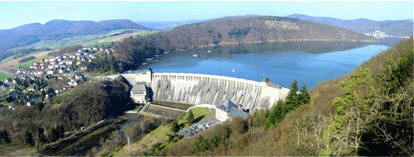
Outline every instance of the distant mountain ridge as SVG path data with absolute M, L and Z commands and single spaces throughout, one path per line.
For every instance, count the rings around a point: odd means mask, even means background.
M 368 19 L 363 18 L 352 20 L 343 20 L 335 18 L 327 17 L 316 17 L 300 14 L 292 14 L 285 17 L 295 18 L 312 21 L 319 22 L 353 30 L 357 32 L 364 33 L 371 33 L 377 31 L 385 32 L 389 35 L 396 36 L 409 36 L 413 35 L 413 20 L 394 20 L 376 21 Z
M 210 19 L 196 19 L 194 20 L 190 20 L 172 21 L 137 21 L 136 23 L 155 30 L 170 30 L 174 28 L 182 25 L 195 23 L 205 21 L 212 20 Z M 247 14 L 245 15 L 227 16 L 221 18 L 239 17 L 246 17 L 253 16 L 257 16 L 259 15 L 251 14 Z
M 0 50 L 6 50 L 8 49 L 31 44 L 38 42 L 42 40 L 57 40 L 69 37 L 84 35 L 88 35 L 108 32 L 113 30 L 124 29 L 132 29 L 149 30 L 149 28 L 143 26 L 135 23 L 130 20 L 109 20 L 97 22 L 91 21 L 80 21 L 58 20 L 53 20 L 44 24 L 36 23 L 28 24 L 6 30 L 0 30 Z

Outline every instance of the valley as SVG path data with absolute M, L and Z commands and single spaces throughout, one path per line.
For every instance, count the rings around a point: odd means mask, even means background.
M 414 56 L 412 30 L 412 19 L 404 20 L 400 3 L 389 2 L 368 4 L 371 8 L 364 9 L 364 15 L 353 3 L 299 2 L 292 3 L 270 2 L 266 3 L 234 2 L 216 2 L 221 6 L 207 2 L 93 2 L 43 3 L 34 2 L 32 6 L 27 3 L 6 2 L 0 8 L 5 14 L 23 6 L 32 11 L 30 17 L 42 14 L 43 6 L 47 6 L 52 14 L 42 15 L 38 22 L 23 17 L 15 18 L 32 23 L 11 28 L 14 19 L 7 18 L 0 33 L 0 153 L 7 156 L 216 156 L 387 156 L 411 155 L 413 148 L 413 98 Z M 381 4 L 390 4 L 396 12 L 383 17 L 378 17 L 389 7 Z M 329 10 L 336 10 L 329 17 L 318 16 Z M 354 14 L 343 14 L 341 7 L 351 10 Z M 314 11 L 308 15 L 303 15 L 304 10 Z

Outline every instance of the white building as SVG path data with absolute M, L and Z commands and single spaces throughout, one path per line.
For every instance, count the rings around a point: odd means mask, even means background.
M 47 72 L 47 74 L 51 74 L 50 75 L 54 74 L 54 73 L 53 69 L 48 69 Z
M 247 115 L 249 114 L 241 110 L 233 103 L 228 99 L 224 99 L 221 104 L 216 107 L 216 119 L 221 120 L 219 121 L 223 121 L 222 122 L 237 116 L 245 117 L 249 116 Z
M 146 98 L 147 92 L 146 90 L 145 83 L 136 83 L 131 90 L 131 96 L 136 103 L 146 103 Z

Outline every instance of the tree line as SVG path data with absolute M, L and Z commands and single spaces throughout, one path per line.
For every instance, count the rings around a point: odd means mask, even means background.
M 298 91 L 297 82 L 295 79 L 291 86 L 290 90 L 284 101 L 280 100 L 276 103 L 272 109 L 261 110 L 259 111 L 254 112 L 252 117 L 254 122 L 255 127 L 256 126 L 264 126 L 265 130 L 272 128 L 270 127 L 274 127 L 283 120 L 288 113 L 295 110 L 305 104 L 309 104 L 310 102 L 310 96 L 306 88 L 306 84 L 303 84 L 301 91 L 301 92 Z

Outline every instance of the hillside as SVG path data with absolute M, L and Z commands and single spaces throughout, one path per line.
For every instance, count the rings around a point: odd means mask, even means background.
M 400 155 L 407 156 L 413 153 L 413 127 L 414 121 L 412 117 L 414 101 L 412 97 L 414 93 L 413 74 L 414 55 L 413 46 L 413 37 L 401 42 L 393 47 L 373 57 L 349 74 L 339 78 L 323 82 L 310 91 L 311 100 L 309 104 L 304 104 L 297 109 L 287 113 L 286 117 L 267 130 L 265 126 L 268 120 L 282 112 L 277 106 L 270 111 L 259 112 L 254 114 L 246 120 L 235 120 L 220 125 L 205 132 L 198 136 L 157 152 L 158 155 L 189 156 L 195 155 L 200 156 L 237 156 L 241 155 L 270 156 L 364 156 L 388 155 L 393 156 Z M 247 128 L 247 121 L 251 122 L 251 129 Z M 215 141 L 220 141 L 217 145 Z
M 97 34 L 101 33 L 105 33 L 109 32 L 113 30 L 126 29 L 130 29 L 147 30 L 149 29 L 141 25 L 135 23 L 129 20 L 110 20 L 97 22 L 91 21 L 79 21 L 57 20 L 53 20 L 43 24 L 37 23 L 29 24 L 17 27 L 12 29 L 6 30 L 0 30 L 0 50 L 5 50 L 17 47 L 30 45 L 43 40 L 58 40 L 77 36 Z
M 296 18 L 306 20 L 323 23 L 348 29 L 358 32 L 363 33 L 371 33 L 377 31 L 385 32 L 386 34 L 394 36 L 411 36 L 413 33 L 413 20 L 395 20 L 377 21 L 366 19 L 344 20 L 334 18 L 326 17 L 315 17 L 299 14 L 292 14 L 285 17 Z
M 324 24 L 309 21 L 297 19 L 281 17 L 265 16 L 245 16 L 241 17 L 228 17 L 179 26 L 169 31 L 162 32 L 154 35 L 155 38 L 161 40 L 161 47 L 165 49 L 173 49 L 190 48 L 208 46 L 232 44 L 245 43 L 294 41 L 309 40 L 328 40 L 368 41 L 370 38 L 362 34 Z

